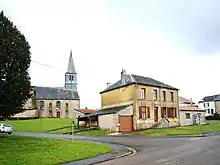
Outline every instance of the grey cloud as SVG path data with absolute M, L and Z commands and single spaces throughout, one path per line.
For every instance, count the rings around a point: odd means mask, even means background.
M 220 51 L 220 0 L 147 0 L 149 1 L 144 0 L 142 1 L 133 1 L 134 4 L 129 3 L 129 6 L 124 5 L 124 10 L 123 12 L 127 14 L 127 16 L 137 21 L 137 20 L 149 27 L 156 29 L 159 34 L 164 35 L 172 40 L 182 45 L 187 49 L 201 53 L 210 53 Z M 126 4 L 125 0 L 123 4 Z

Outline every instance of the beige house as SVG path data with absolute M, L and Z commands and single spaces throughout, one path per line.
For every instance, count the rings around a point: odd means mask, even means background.
M 77 118 L 77 113 L 73 110 L 75 109 L 79 109 L 80 107 L 80 98 L 77 89 L 77 75 L 73 61 L 72 54 L 72 50 L 70 54 L 69 61 L 67 71 L 65 74 L 65 83 L 64 87 L 57 88 L 53 87 L 45 87 L 33 86 L 31 91 L 30 92 L 32 93 L 32 97 L 25 103 L 24 108 L 24 112 L 16 114 L 17 115 L 11 116 L 16 118 L 25 117 L 60 117 L 65 118 L 63 117 Z
M 121 79 L 111 85 L 107 84 L 107 87 L 104 91 L 100 92 L 101 96 L 101 109 L 95 113 L 84 117 L 79 119 L 80 120 L 98 121 L 97 126 L 102 129 L 109 129 L 113 131 L 126 132 L 130 132 L 136 130 L 145 129 L 153 127 L 166 127 L 175 126 L 179 125 L 179 119 L 178 96 L 178 89 L 166 84 L 151 78 L 132 74 L 127 74 L 125 70 L 122 70 L 121 75 Z
M 191 100 L 193 99 L 187 99 L 183 97 L 179 97 L 179 101 L 180 115 L 180 124 L 183 125 L 187 125 L 202 124 L 206 124 L 206 120 L 205 116 L 206 114 L 206 110 L 201 109 Z

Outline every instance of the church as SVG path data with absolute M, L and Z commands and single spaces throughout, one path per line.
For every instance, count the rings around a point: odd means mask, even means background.
M 80 99 L 77 88 L 77 75 L 74 64 L 72 54 L 72 50 L 70 53 L 68 65 L 67 70 L 65 74 L 65 82 L 64 87 L 50 87 L 32 86 L 31 92 L 32 96 L 32 97 L 27 100 L 24 106 L 24 111 L 13 116 L 12 117 L 18 118 L 45 117 L 53 117 L 62 118 L 66 117 L 71 118 L 77 118 L 75 109 L 80 109 Z

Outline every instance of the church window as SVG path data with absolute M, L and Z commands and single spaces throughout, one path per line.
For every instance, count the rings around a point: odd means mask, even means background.
M 66 112 L 68 112 L 69 107 L 67 102 L 66 104 L 65 109 Z
M 58 101 L 56 103 L 56 108 L 60 109 L 61 107 L 61 103 L 62 102 Z
M 40 110 L 43 110 L 44 108 L 44 101 L 40 101 Z
M 52 103 L 49 103 L 49 110 L 52 110 Z
M 65 116 L 68 117 L 69 113 L 68 112 L 69 108 L 68 103 L 66 103 L 65 110 Z

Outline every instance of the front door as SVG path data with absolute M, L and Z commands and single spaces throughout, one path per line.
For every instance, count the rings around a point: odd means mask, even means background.
M 154 107 L 154 121 L 157 122 L 158 122 L 158 107 Z
M 60 112 L 58 110 L 57 114 L 57 118 L 60 118 Z

